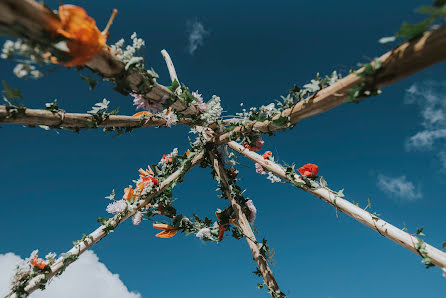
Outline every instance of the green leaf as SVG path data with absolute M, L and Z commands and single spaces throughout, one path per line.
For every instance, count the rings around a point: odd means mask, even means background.
M 20 89 L 13 89 L 4 81 L 2 81 L 3 86 L 5 90 L 2 91 L 5 95 L 7 97 L 10 99 L 15 99 L 22 98 L 21 91 Z
M 288 122 L 288 118 L 286 117 L 281 116 L 277 119 L 272 120 L 273 123 L 277 126 L 283 126 Z
M 89 76 L 91 75 L 85 76 L 81 74 L 81 79 L 89 84 L 89 90 L 93 90 L 98 83 L 98 81 L 96 81 L 93 77 Z
M 180 85 L 178 81 L 175 79 L 170 86 L 166 87 L 171 91 L 174 92 Z
M 434 21 L 436 17 L 430 17 L 425 20 L 419 23 L 415 24 L 411 24 L 406 22 L 402 24 L 401 28 L 400 29 L 396 34 L 397 37 L 407 38 L 408 39 L 412 39 L 418 37 L 424 33 Z
M 417 230 L 415 234 L 418 235 L 425 236 L 424 232 L 423 234 L 422 232 L 424 228 L 422 226 L 421 228 L 417 228 Z

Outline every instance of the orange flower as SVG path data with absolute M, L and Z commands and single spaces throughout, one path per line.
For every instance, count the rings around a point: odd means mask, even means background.
M 186 153 L 186 155 L 188 158 L 191 152 L 189 149 Z
M 59 13 L 60 23 L 55 23 L 54 21 L 48 20 L 50 26 L 52 31 L 67 38 L 68 40 L 66 44 L 69 50 L 68 53 L 72 58 L 70 61 L 63 63 L 67 67 L 86 64 L 103 49 L 106 43 L 106 36 L 109 28 L 117 11 L 115 8 L 104 32 L 100 32 L 96 25 L 95 20 L 87 15 L 86 11 L 80 7 L 72 5 L 63 5 L 59 7 Z M 55 62 L 54 59 L 50 59 L 51 62 Z
M 143 115 L 147 117 L 153 116 L 154 115 L 147 111 L 140 111 L 142 112 L 138 112 L 131 116 L 136 117 L 141 117 Z
M 309 177 L 313 177 L 317 175 L 318 171 L 318 166 L 314 164 L 311 164 L 309 163 L 298 169 L 299 173 L 304 176 Z
M 167 224 L 153 224 L 153 226 L 154 228 L 163 230 L 163 231 L 155 235 L 156 237 L 163 238 L 170 238 L 174 236 L 174 235 L 179 231 L 172 226 Z
M 171 154 L 166 154 L 168 155 L 163 155 L 162 159 L 163 159 L 165 164 L 172 163 L 173 161 L 172 156 L 171 158 Z
M 40 261 L 39 263 L 37 256 L 36 258 L 35 256 L 31 262 L 31 265 L 36 267 L 40 269 L 44 269 L 47 266 L 44 261 Z
M 272 157 L 272 152 L 271 151 L 267 151 L 263 154 L 263 158 L 266 159 L 268 159 L 271 155 Z
M 131 200 L 133 197 L 134 190 L 131 188 L 126 188 L 124 189 L 125 195 L 124 193 L 123 199 L 127 200 Z
M 154 185 L 158 184 L 159 181 L 157 179 L 153 177 L 154 173 L 150 167 L 149 165 L 147 170 L 140 169 L 138 170 L 140 174 L 140 178 L 145 182 L 148 181 L 152 181 L 152 182 Z M 138 186 L 139 188 L 139 183 Z

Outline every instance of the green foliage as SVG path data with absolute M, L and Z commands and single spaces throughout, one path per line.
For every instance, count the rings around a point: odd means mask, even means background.
M 410 40 L 416 38 L 420 36 L 432 25 L 436 18 L 432 16 L 416 24 L 412 24 L 405 22 L 402 25 L 400 29 L 396 34 L 397 37 L 405 38 Z
M 57 99 L 54 99 L 54 101 L 50 103 L 46 103 L 45 106 L 45 110 L 47 110 L 51 112 L 56 113 L 60 111 L 61 111 L 59 105 L 58 107 Z
M 89 89 L 90 91 L 93 90 L 98 83 L 98 81 L 94 79 L 91 75 L 87 75 L 87 76 L 81 74 L 80 76 L 82 80 L 88 83 L 89 85 Z

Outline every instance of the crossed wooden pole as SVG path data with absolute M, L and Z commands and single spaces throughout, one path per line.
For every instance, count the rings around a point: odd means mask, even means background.
M 201 162 L 203 158 L 208 157 L 222 185 L 222 190 L 228 198 L 235 213 L 236 218 L 265 282 L 273 297 L 281 292 L 266 259 L 260 252 L 258 243 L 247 218 L 238 202 L 234 199 L 222 159 L 218 152 L 218 146 L 226 146 L 260 165 L 267 171 L 293 184 L 300 183 L 301 189 L 332 205 L 338 210 L 378 232 L 383 236 L 419 255 L 419 239 L 351 203 L 326 187 L 312 188 L 305 185 L 305 180 L 297 174 L 289 175 L 283 167 L 276 163 L 263 157 L 232 140 L 238 136 L 255 130 L 264 134 L 286 128 L 287 126 L 273 122 L 281 117 L 287 117 L 289 126 L 307 118 L 327 111 L 344 103 L 351 89 L 371 79 L 359 75 L 364 69 L 360 68 L 332 85 L 303 100 L 296 103 L 269 121 L 252 121 L 225 133 L 220 133 L 222 127 L 230 123 L 231 119 L 212 124 L 208 127 L 199 127 L 193 124 L 192 117 L 181 120 L 177 123 L 194 127 L 203 136 L 213 149 L 193 153 L 190 164 L 183 166 L 173 173 L 149 194 L 136 203 L 136 208 L 121 218 L 110 219 L 109 224 L 115 228 L 157 197 L 176 180 L 182 178 L 192 167 Z M 425 33 L 419 38 L 405 42 L 378 58 L 382 66 L 373 78 L 374 86 L 381 88 L 446 59 L 446 26 Z M 20 24 L 23 29 L 22 36 L 38 42 L 43 40 L 45 12 L 41 5 L 31 0 L 0 0 L 0 23 L 4 26 Z M 62 111 L 54 112 L 36 109 L 26 109 L 13 118 L 8 116 L 8 108 L 0 105 L 0 122 L 12 124 L 43 125 L 59 128 L 87 128 L 93 119 L 92 115 L 87 114 L 69 113 Z M 124 65 L 110 53 L 104 50 L 85 65 L 101 76 L 112 80 L 117 75 L 124 76 L 130 85 L 136 86 L 143 79 L 137 73 L 124 71 Z M 98 125 L 104 127 L 122 127 L 129 128 L 159 126 L 165 126 L 167 121 L 155 115 L 148 116 L 142 121 L 136 117 L 120 115 L 111 115 Z M 186 111 L 184 115 L 194 115 L 199 112 L 192 105 L 188 106 L 178 96 L 178 90 L 171 91 L 158 83 L 145 96 L 154 101 L 159 101 L 167 97 L 173 97 L 177 99 L 171 108 L 177 110 Z M 69 254 L 78 256 L 95 244 L 108 234 L 102 225 L 70 250 Z M 29 281 L 25 290 L 29 294 L 38 289 L 41 280 L 51 278 L 64 269 L 64 261 L 61 257 L 51 267 L 50 273 L 38 275 Z M 426 243 L 424 255 L 430 258 L 432 264 L 446 271 L 446 253 Z M 174 66 L 167 52 L 163 51 L 163 56 L 166 61 L 172 81 L 178 80 Z

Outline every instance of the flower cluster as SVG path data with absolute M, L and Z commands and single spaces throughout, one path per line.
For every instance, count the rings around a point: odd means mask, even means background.
M 213 95 L 211 99 L 207 104 L 207 108 L 206 109 L 201 115 L 200 113 L 200 118 L 204 123 L 206 126 L 215 122 L 219 119 L 221 114 L 223 110 L 220 103 L 220 97 Z
M 126 69 L 128 69 L 130 65 L 135 64 L 140 64 L 140 66 L 143 66 L 144 58 L 139 56 L 135 56 L 135 54 L 139 53 L 145 45 L 145 43 L 143 39 L 137 37 L 136 31 L 131 35 L 132 45 L 127 45 L 124 49 L 125 40 L 121 39 L 113 45 L 110 46 L 111 53 L 115 55 L 119 60 L 126 64 Z
M 13 59 L 17 56 L 28 58 L 25 60 L 19 60 L 22 61 L 14 67 L 13 72 L 18 78 L 26 78 L 37 79 L 43 77 L 43 73 L 39 70 L 36 69 L 35 64 L 43 65 L 48 63 L 43 57 L 42 51 L 39 46 L 33 45 L 28 41 L 19 39 L 14 42 L 10 40 L 5 41 L 0 57 L 3 59 Z
M 55 263 L 56 253 L 50 253 L 46 255 L 45 259 L 38 258 L 38 250 L 34 250 L 29 257 L 22 260 L 16 265 L 16 271 L 11 281 L 11 290 L 16 293 L 17 297 L 25 297 L 20 295 L 26 295 L 25 288 L 29 280 L 38 274 L 48 272 L 50 266 Z M 45 286 L 46 280 L 40 285 L 43 287 Z
M 254 141 L 254 144 L 251 144 L 248 142 L 247 141 L 243 142 L 243 146 L 249 150 L 252 151 L 256 151 L 261 150 L 263 145 L 264 145 L 264 141 L 259 137 Z
M 163 106 L 164 102 L 160 101 L 152 101 L 148 99 L 142 94 L 134 93 L 137 91 L 129 93 L 133 98 L 133 105 L 135 105 L 137 110 L 142 109 L 146 110 L 150 112 L 156 113 L 160 112 L 163 108 Z
M 197 91 L 193 92 L 192 91 L 192 96 L 193 96 L 198 100 L 193 102 L 193 103 L 197 108 L 200 112 L 202 112 L 206 111 L 207 107 L 207 104 L 203 102 L 203 99 L 202 94 L 199 94 L 197 89 Z

